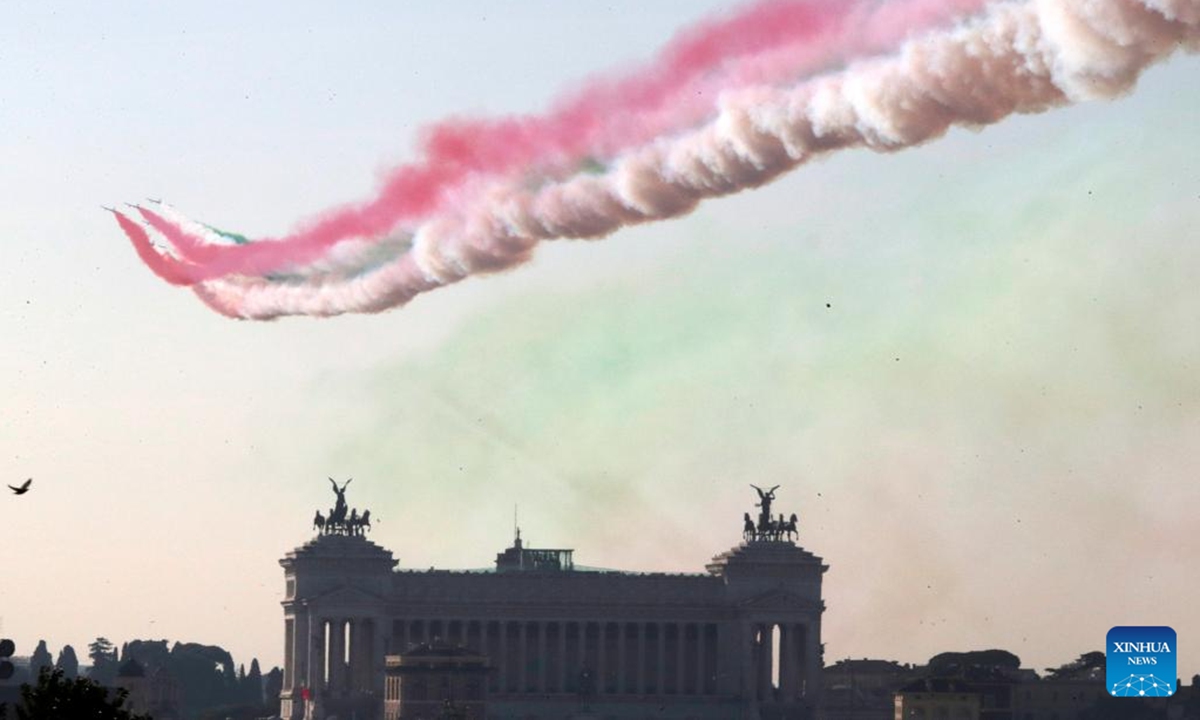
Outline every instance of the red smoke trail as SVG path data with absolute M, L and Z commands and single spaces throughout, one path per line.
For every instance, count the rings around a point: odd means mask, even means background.
M 133 245 L 138 255 L 147 266 L 159 277 L 169 283 L 177 285 L 188 285 L 198 281 L 187 273 L 180 262 L 159 252 L 154 246 L 145 230 L 122 213 L 113 209 L 109 209 Z
M 704 23 L 680 34 L 650 64 L 623 78 L 594 80 L 546 116 L 480 120 L 448 120 L 424 130 L 422 146 L 423 163 L 401 167 L 386 180 L 378 198 L 361 207 L 344 209 L 323 218 L 311 228 L 287 239 L 300 245 L 310 241 L 324 245 L 353 236 L 374 236 L 391 230 L 398 221 L 420 219 L 435 210 L 446 190 L 471 174 L 499 174 L 576 160 L 590 153 L 606 155 L 649 140 L 656 130 L 630 128 L 618 138 L 610 126 L 615 116 L 640 116 L 656 111 L 696 80 L 743 56 L 788 43 L 804 42 L 829 29 L 834 22 L 850 15 L 859 5 L 848 0 L 761 0 L 730 17 Z
M 173 223 L 153 212 L 140 206 L 134 206 L 150 227 L 162 234 L 180 253 L 190 261 L 202 263 L 210 261 L 218 257 L 218 253 L 222 246 L 205 243 Z
M 231 277 L 204 284 L 212 303 L 228 314 L 257 319 L 299 314 L 325 316 L 348 312 L 372 312 L 401 303 L 424 290 L 523 263 L 538 243 L 556 238 L 598 238 L 627 225 L 678 217 L 703 200 L 755 187 L 816 158 L 853 147 L 890 153 L 934 140 L 954 125 L 978 128 L 1017 113 L 1037 113 L 1079 101 L 1116 97 L 1131 90 L 1143 70 L 1182 49 L 1200 53 L 1200 0 L 1030 0 L 993 4 L 982 17 L 908 40 L 898 51 L 851 64 L 844 69 L 785 86 L 749 86 L 721 97 L 718 115 L 699 127 L 665 137 L 619 157 L 600 175 L 582 173 L 532 186 L 518 179 L 493 178 L 475 196 L 418 226 L 404 255 L 380 266 L 334 250 L 321 261 L 341 268 L 340 276 L 303 271 L 296 282 L 278 283 L 259 277 Z
M 863 19 L 875 14 L 874 8 L 854 1 L 762 0 L 726 18 L 705 22 L 677 36 L 646 69 L 614 80 L 595 80 L 546 116 L 479 121 L 452 120 L 435 125 L 424 133 L 422 162 L 403 166 L 389 175 L 375 200 L 332 211 L 291 236 L 234 246 L 209 246 L 177 227 L 173 234 L 187 236 L 172 244 L 185 259 L 197 265 L 186 274 L 195 282 L 235 274 L 263 274 L 284 265 L 301 266 L 318 260 L 328 247 L 346 239 L 378 236 L 395 228 L 399 222 L 421 219 L 442 208 L 450 193 L 471 176 L 504 174 L 520 170 L 547 170 L 592 154 L 606 157 L 645 143 L 666 131 L 680 131 L 712 111 L 714 99 L 690 92 L 715 76 L 733 70 L 741 58 L 811 45 L 802 67 L 829 60 L 852 18 Z M 921 20 L 979 7 L 984 0 L 916 1 L 914 17 Z M 908 24 L 898 22 L 875 35 L 902 34 Z

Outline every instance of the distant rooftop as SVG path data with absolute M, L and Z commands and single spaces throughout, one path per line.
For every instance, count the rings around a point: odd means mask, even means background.
M 575 570 L 573 559 L 573 549 L 537 549 L 524 547 L 519 529 L 517 527 L 513 545 L 496 556 L 496 572 L 554 572 Z

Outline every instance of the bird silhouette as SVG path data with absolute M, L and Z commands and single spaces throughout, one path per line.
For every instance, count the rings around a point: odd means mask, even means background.
M 19 495 L 25 494 L 30 488 L 32 482 L 32 478 L 28 478 L 20 487 L 16 487 L 8 485 L 9 488 L 14 494 Z

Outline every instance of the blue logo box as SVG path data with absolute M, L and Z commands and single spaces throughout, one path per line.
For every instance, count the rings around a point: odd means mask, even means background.
M 1175 694 L 1177 678 L 1177 661 L 1176 633 L 1172 628 L 1164 626 L 1117 626 L 1108 631 L 1106 642 L 1106 679 L 1108 692 L 1114 697 L 1166 697 Z

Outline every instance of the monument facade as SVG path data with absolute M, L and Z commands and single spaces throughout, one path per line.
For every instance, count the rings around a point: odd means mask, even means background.
M 811 719 L 822 687 L 822 560 L 796 544 L 798 517 L 771 514 L 776 488 L 759 490 L 757 523 L 746 513 L 741 544 L 714 557 L 703 572 L 673 574 L 576 568 L 572 550 L 526 548 L 518 535 L 489 571 L 404 569 L 389 551 L 367 540 L 368 527 L 348 521 L 370 515 L 346 514 L 345 487 L 334 484 L 338 502 L 313 539 L 281 559 L 285 574 L 285 663 L 281 713 L 284 718 L 383 718 L 386 659 L 425 643 L 452 643 L 487 659 L 487 718 L 533 720 L 556 718 Z

